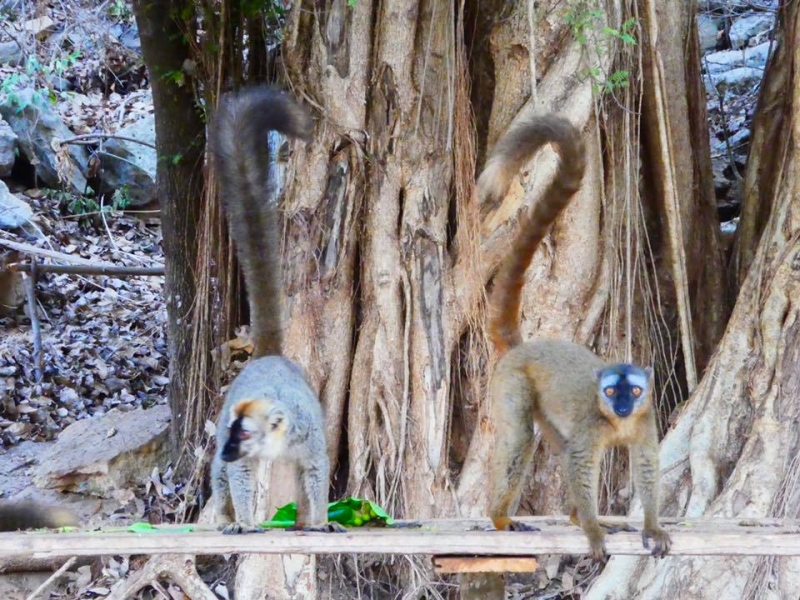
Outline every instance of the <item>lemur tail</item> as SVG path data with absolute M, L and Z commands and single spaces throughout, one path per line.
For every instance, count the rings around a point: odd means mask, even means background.
M 495 278 L 490 304 L 489 331 L 495 346 L 501 354 L 522 342 L 519 326 L 520 297 L 526 271 L 536 249 L 557 217 L 580 188 L 585 168 L 585 147 L 579 130 L 566 119 L 553 115 L 535 117 L 513 126 L 496 145 L 477 183 L 478 198 L 481 205 L 501 201 L 506 194 L 513 178 L 537 150 L 548 142 L 553 144 L 560 157 L 557 173 L 542 197 L 533 208 L 529 216 L 523 218 L 519 234 Z
M 54 528 L 66 526 L 73 526 L 77 524 L 75 517 L 70 511 L 60 508 L 42 506 L 31 502 L 24 503 L 8 503 L 0 504 L 0 531 L 14 531 L 27 529 Z
M 220 192 L 232 238 L 236 246 L 249 295 L 251 330 L 255 346 L 254 357 L 281 353 L 283 335 L 281 314 L 282 283 L 280 253 L 280 235 L 276 202 L 276 187 L 269 174 L 270 154 L 268 142 L 268 131 L 277 131 L 287 136 L 308 139 L 313 124 L 309 115 L 291 96 L 273 88 L 262 86 L 227 94 L 221 99 L 210 133 L 210 145 L 220 182 Z

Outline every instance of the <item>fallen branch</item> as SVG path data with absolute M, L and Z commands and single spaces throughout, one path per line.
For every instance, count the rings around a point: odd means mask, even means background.
M 28 312 L 32 328 L 34 352 L 33 353 L 35 378 L 36 384 L 42 381 L 42 350 L 41 327 L 38 316 L 37 303 L 35 292 L 35 288 L 37 271 L 35 262 L 32 262 L 30 271 L 24 278 L 24 282 L 27 300 Z
M 4 246 L 17 251 L 33 255 L 46 257 L 51 259 L 73 264 L 92 265 L 98 264 L 86 259 L 55 251 L 41 248 L 32 245 L 4 239 L 0 239 L 0 246 Z M 114 265 L 110 263 L 99 263 L 105 266 L 113 267 Z
M 101 139 L 115 139 L 135 143 L 154 149 L 156 149 L 155 145 L 151 143 L 127 136 L 107 133 L 91 133 L 89 134 L 84 134 L 60 141 L 61 144 L 67 144 L 88 145 L 94 143 L 94 140 Z
M 158 587 L 159 579 L 168 578 L 180 587 L 185 596 L 193 600 L 219 600 L 216 596 L 201 579 L 196 570 L 194 557 L 189 555 L 165 555 L 151 559 L 141 568 L 132 574 L 124 581 L 116 585 L 107 597 L 108 600 L 123 600 L 133 597 L 138 591 L 147 586 Z
M 34 600 L 57 581 L 76 561 L 78 557 L 73 557 L 68 560 L 55 572 L 29 595 L 26 600 Z
M 72 265 L 37 264 L 36 267 L 37 272 L 64 273 L 69 274 L 92 275 L 127 276 L 159 276 L 164 275 L 165 270 L 163 266 L 151 267 L 136 267 L 108 266 L 104 264 Z M 32 263 L 10 263 L 6 268 L 11 271 L 29 273 L 32 268 Z

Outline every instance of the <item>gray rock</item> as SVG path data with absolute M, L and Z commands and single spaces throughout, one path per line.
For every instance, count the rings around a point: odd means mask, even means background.
M 13 41 L 0 43 L 0 65 L 19 66 L 23 61 L 24 55 L 19 45 Z
M 767 32 L 774 27 L 775 15 L 770 12 L 760 12 L 745 15 L 735 20 L 731 26 L 729 33 L 730 40 L 732 48 L 740 48 L 747 45 L 750 39 Z
M 746 147 L 749 142 L 751 138 L 751 131 L 747 128 L 743 128 L 730 137 L 729 142 L 732 148 L 740 152 L 742 147 Z
M 0 118 L 0 177 L 8 176 L 11 172 L 16 159 L 17 142 L 18 138 L 8 123 Z
M 704 81 L 709 94 L 717 93 L 734 94 L 739 95 L 753 91 L 760 83 L 763 76 L 763 70 L 747 67 L 741 67 L 722 73 L 718 73 L 704 76 Z
M 12 194 L 4 182 L 0 181 L 0 229 L 5 229 L 7 230 L 19 228 L 31 222 L 33 215 L 33 211 L 29 205 Z
M 109 194 L 116 190 L 126 189 L 125 195 L 131 206 L 140 206 L 148 203 L 156 197 L 155 181 L 156 171 L 156 153 L 154 148 L 133 142 L 115 139 L 109 139 L 101 156 L 103 160 L 100 193 Z M 151 114 L 128 126 L 119 130 L 118 135 L 132 138 L 153 144 L 155 144 L 154 116 Z
M 699 14 L 696 19 L 701 54 L 716 48 L 718 36 L 720 19 L 707 14 Z
M 79 195 L 84 193 L 86 186 L 86 176 L 88 161 L 88 152 L 81 146 L 69 145 L 61 156 L 63 163 L 59 164 L 59 158 L 53 148 L 55 142 L 73 137 L 72 133 L 42 97 L 31 89 L 25 89 L 6 96 L 0 103 L 0 114 L 9 124 L 18 137 L 18 143 L 22 153 L 34 165 L 37 176 L 47 185 L 53 188 L 64 188 L 71 192 Z M 64 177 L 63 184 L 59 178 L 59 171 Z
M 746 48 L 739 50 L 732 50 L 709 53 L 704 57 L 702 65 L 708 73 L 719 73 L 740 67 L 748 67 L 761 69 L 765 68 L 771 48 L 770 47 L 775 46 L 768 41 L 757 46 Z
M 126 412 L 115 409 L 99 417 L 77 421 L 66 428 L 47 454 L 42 457 L 34 475 L 34 481 L 39 487 L 55 489 L 62 491 L 76 491 L 102 497 L 109 497 L 114 491 L 128 488 L 146 481 L 155 466 L 162 465 L 167 458 L 168 450 L 168 427 L 170 419 L 170 412 L 168 406 L 160 405 L 147 410 L 141 408 Z

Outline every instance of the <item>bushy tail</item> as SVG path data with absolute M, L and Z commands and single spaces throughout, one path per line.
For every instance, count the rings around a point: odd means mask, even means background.
M 74 515 L 65 509 L 41 506 L 30 502 L 14 504 L 0 504 L 0 531 L 6 532 L 29 529 L 54 528 L 77 525 Z
M 252 335 L 255 347 L 254 357 L 281 353 L 282 344 L 281 302 L 282 288 L 278 216 L 275 195 L 275 184 L 269 177 L 270 154 L 268 142 L 268 131 L 277 131 L 289 137 L 308 138 L 312 128 L 312 119 L 292 96 L 266 86 L 250 88 L 225 95 L 221 100 L 210 133 L 211 150 L 220 181 L 220 192 L 233 241 L 236 245 L 249 296 Z
M 496 145 L 477 183 L 477 192 L 481 206 L 489 206 L 502 200 L 506 194 L 513 178 L 537 150 L 548 142 L 553 144 L 560 157 L 560 162 L 556 175 L 527 218 L 523 218 L 519 234 L 494 280 L 494 285 L 490 305 L 489 329 L 493 342 L 500 353 L 520 344 L 519 315 L 521 291 L 525 272 L 537 247 L 558 215 L 567 205 L 580 187 L 585 168 L 585 147 L 579 130 L 566 119 L 553 115 L 535 117 L 512 127 Z

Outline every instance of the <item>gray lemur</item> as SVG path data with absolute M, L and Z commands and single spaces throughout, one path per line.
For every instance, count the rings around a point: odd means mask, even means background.
M 210 131 L 211 152 L 220 180 L 220 193 L 248 290 L 254 351 L 253 357 L 231 384 L 217 423 L 216 451 L 212 465 L 212 488 L 217 523 L 230 523 L 222 530 L 229 534 L 255 529 L 255 498 L 259 460 L 280 460 L 294 462 L 297 471 L 298 508 L 295 528 L 331 531 L 342 529 L 335 524 L 326 525 L 330 466 L 327 451 L 322 408 L 301 367 L 282 354 L 281 293 L 281 270 L 278 217 L 274 197 L 274 185 L 268 174 L 269 158 L 268 133 L 274 130 L 291 137 L 308 138 L 312 125 L 311 117 L 289 95 L 268 87 L 254 87 L 222 97 Z M 231 503 L 236 518 L 230 522 Z

